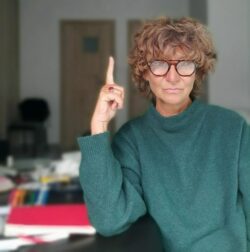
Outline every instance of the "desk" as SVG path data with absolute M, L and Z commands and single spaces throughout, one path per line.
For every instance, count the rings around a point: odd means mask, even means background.
M 163 250 L 160 232 L 157 226 L 153 220 L 148 216 L 146 216 L 141 218 L 135 223 L 126 231 L 122 234 L 110 237 L 104 237 L 97 234 L 93 236 L 72 236 L 70 239 L 53 243 L 24 247 L 18 250 L 20 252 L 54 252 L 58 251 L 63 252 L 102 252 L 163 252 Z

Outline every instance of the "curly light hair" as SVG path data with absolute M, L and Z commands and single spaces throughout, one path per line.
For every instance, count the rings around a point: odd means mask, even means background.
M 186 59 L 194 61 L 196 64 L 196 76 L 193 89 L 191 92 L 190 97 L 193 99 L 199 96 L 201 89 L 201 83 L 207 75 L 209 71 L 213 70 L 216 60 L 216 53 L 211 36 L 205 25 L 194 19 L 189 17 L 184 17 L 179 19 L 175 19 L 164 17 L 149 21 L 148 20 L 134 36 L 134 45 L 129 56 L 129 63 L 131 67 L 133 80 L 138 90 L 143 94 L 152 99 L 155 98 L 151 90 L 148 82 L 143 78 L 147 70 L 148 72 L 148 62 L 154 59 L 165 59 L 169 56 L 173 56 L 176 50 L 180 50 L 185 55 Z M 170 53 L 170 55 L 166 55 L 166 51 Z

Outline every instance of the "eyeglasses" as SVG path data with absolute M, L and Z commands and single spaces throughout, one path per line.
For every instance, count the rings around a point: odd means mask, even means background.
M 167 74 L 169 70 L 172 65 L 174 66 L 176 71 L 180 76 L 184 76 L 185 77 L 190 76 L 194 73 L 196 69 L 196 65 L 193 61 L 185 60 L 167 60 L 169 61 L 161 60 L 154 60 L 150 62 L 149 61 L 148 65 L 151 72 L 156 76 L 163 76 Z

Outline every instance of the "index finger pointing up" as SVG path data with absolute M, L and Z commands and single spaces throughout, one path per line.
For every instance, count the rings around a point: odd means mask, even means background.
M 106 84 L 114 84 L 114 76 L 113 78 L 114 70 L 114 60 L 112 56 L 109 57 L 109 62 L 106 75 Z

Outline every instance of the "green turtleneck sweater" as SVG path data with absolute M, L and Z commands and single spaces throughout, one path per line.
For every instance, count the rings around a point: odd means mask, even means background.
M 91 222 L 99 233 L 107 236 L 119 233 L 125 230 L 142 215 L 149 213 L 161 229 L 165 251 L 171 252 L 250 252 L 250 128 L 241 116 L 231 111 L 217 106 L 207 105 L 196 100 L 183 112 L 175 116 L 163 117 L 151 106 L 146 114 L 125 124 L 117 133 L 111 144 L 109 132 L 92 136 L 80 137 L 78 141 L 82 154 L 82 159 L 80 167 L 80 179 Z

